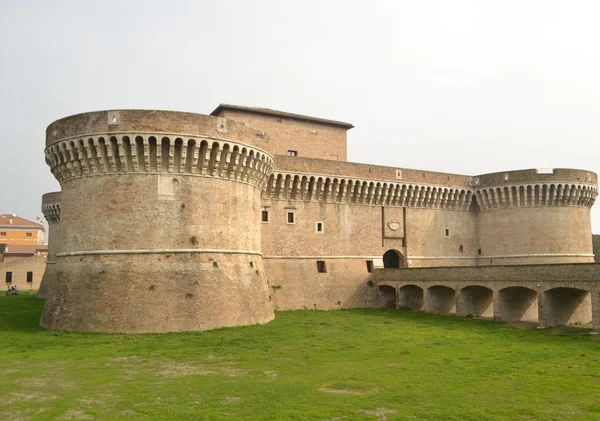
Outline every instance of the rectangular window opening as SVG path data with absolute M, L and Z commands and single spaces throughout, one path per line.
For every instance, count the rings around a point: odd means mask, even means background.
M 269 214 L 267 210 L 263 210 L 261 216 L 261 221 L 267 223 L 265 222 L 269 222 Z
M 323 222 L 316 222 L 316 232 L 319 233 L 323 233 Z
M 319 273 L 326 273 L 327 271 L 326 269 L 326 265 L 325 261 L 317 261 L 317 269 Z
M 463 245 L 460 245 L 459 248 L 459 252 L 462 253 L 463 253 L 464 249 Z
M 6 232 L 0 232 L 0 236 L 6 236 Z
M 449 235 L 449 229 L 445 229 L 445 236 L 448 237 Z
M 8 284 L 12 283 L 12 272 L 7 271 L 5 275 L 5 282 Z
M 294 212 L 289 212 L 288 210 L 287 215 L 287 223 L 290 224 L 294 224 L 295 222 L 295 216 Z
M 33 281 L 33 272 L 29 271 L 28 270 L 26 277 L 26 282 L 28 283 L 32 283 Z
M 478 255 L 482 255 L 482 250 L 480 247 L 478 250 Z
M 298 154 L 296 150 L 288 150 L 288 151 L 287 155 L 290 156 L 294 157 L 298 156 Z
M 32 237 L 32 233 L 29 232 L 27 233 L 26 234 L 27 237 Z
M 373 268 L 373 261 L 371 260 L 367 260 L 366 263 L 367 270 L 369 273 L 372 272 Z

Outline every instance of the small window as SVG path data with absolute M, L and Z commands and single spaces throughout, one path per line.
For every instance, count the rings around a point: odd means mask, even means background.
M 294 224 L 295 222 L 295 216 L 294 212 L 287 211 L 287 223 L 290 224 Z
M 459 248 L 459 252 L 462 253 L 463 253 L 464 250 L 463 245 L 460 245 Z
M 316 231 L 317 233 L 321 233 L 325 232 L 323 230 L 323 222 L 316 222 Z
M 317 269 L 319 273 L 325 273 L 327 272 L 326 268 L 326 264 L 325 261 L 317 261 Z
M 482 250 L 480 247 L 478 250 L 478 255 L 481 255 L 482 254 Z
M 445 229 L 445 236 L 448 237 L 449 235 L 449 229 Z
M 297 151 L 293 150 L 288 150 L 288 156 L 294 156 L 292 157 L 298 156 L 298 155 Z
M 8 284 L 12 283 L 12 272 L 8 272 L 7 270 L 5 277 L 5 282 Z
M 264 210 L 263 209 L 261 218 L 262 222 L 269 222 L 269 214 L 267 210 Z
M 369 273 L 372 272 L 373 268 L 373 261 L 371 260 L 367 260 L 366 263 L 367 270 Z
M 29 232 L 27 233 L 26 234 L 27 237 L 32 237 L 32 233 Z
M 33 272 L 29 271 L 30 272 L 27 272 L 26 278 L 26 282 L 28 283 L 32 283 L 33 281 Z
M 6 236 L 6 232 L 0 232 L 0 236 Z

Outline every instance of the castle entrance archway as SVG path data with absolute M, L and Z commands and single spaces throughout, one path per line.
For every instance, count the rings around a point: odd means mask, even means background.
M 383 258 L 384 268 L 399 268 L 403 267 L 403 257 L 401 253 L 396 250 L 391 249 L 385 252 Z

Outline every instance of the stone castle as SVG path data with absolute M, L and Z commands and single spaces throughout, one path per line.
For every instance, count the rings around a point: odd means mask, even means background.
M 511 171 L 471 176 L 347 162 L 346 135 L 352 124 L 266 109 L 222 104 L 209 115 L 165 111 L 113 110 L 79 114 L 56 121 L 47 128 L 45 158 L 62 191 L 48 194 L 42 198 L 42 209 L 49 223 L 48 263 L 39 295 L 46 299 L 41 325 L 51 329 L 134 333 L 202 330 L 269 322 L 276 310 L 400 306 L 435 312 L 494 317 L 503 320 L 535 320 L 545 325 L 593 321 L 595 329 L 600 328 L 600 273 L 593 264 L 590 211 L 598 192 L 597 175 L 589 171 L 569 169 Z

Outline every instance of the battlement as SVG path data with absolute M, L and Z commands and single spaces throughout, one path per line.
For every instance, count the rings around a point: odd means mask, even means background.
M 594 172 L 577 169 L 568 169 L 556 168 L 554 169 L 528 169 L 484 174 L 473 177 L 473 185 L 477 187 L 491 187 L 508 185 L 535 184 L 577 184 L 582 185 L 582 184 L 598 186 L 598 176 Z
M 43 213 L 46 220 L 51 224 L 60 222 L 60 204 L 61 192 L 59 191 L 57 192 L 46 193 L 42 197 L 42 205 L 41 209 Z
M 272 170 L 274 162 L 269 153 L 261 148 L 269 148 L 268 138 L 254 130 L 222 118 L 186 113 L 121 110 L 81 114 L 60 120 L 48 126 L 47 135 L 46 161 L 52 172 L 60 183 L 73 178 L 97 175 L 130 173 L 181 174 L 222 178 L 251 184 L 259 187 L 263 186 Z M 176 125 L 178 118 L 182 120 L 181 126 Z M 109 121 L 98 122 L 101 117 Z M 85 132 L 77 134 L 78 129 Z M 117 119 L 113 124 L 111 118 Z
M 263 198 L 279 200 L 317 201 L 335 203 L 345 203 L 357 205 L 374 205 L 400 207 L 409 207 L 430 208 L 465 211 L 469 209 L 473 193 L 472 189 L 460 187 L 435 186 L 412 183 L 392 182 L 387 182 L 379 180 L 329 176 L 324 174 L 316 175 L 283 171 L 276 171 L 269 179 L 266 189 L 263 193 Z

